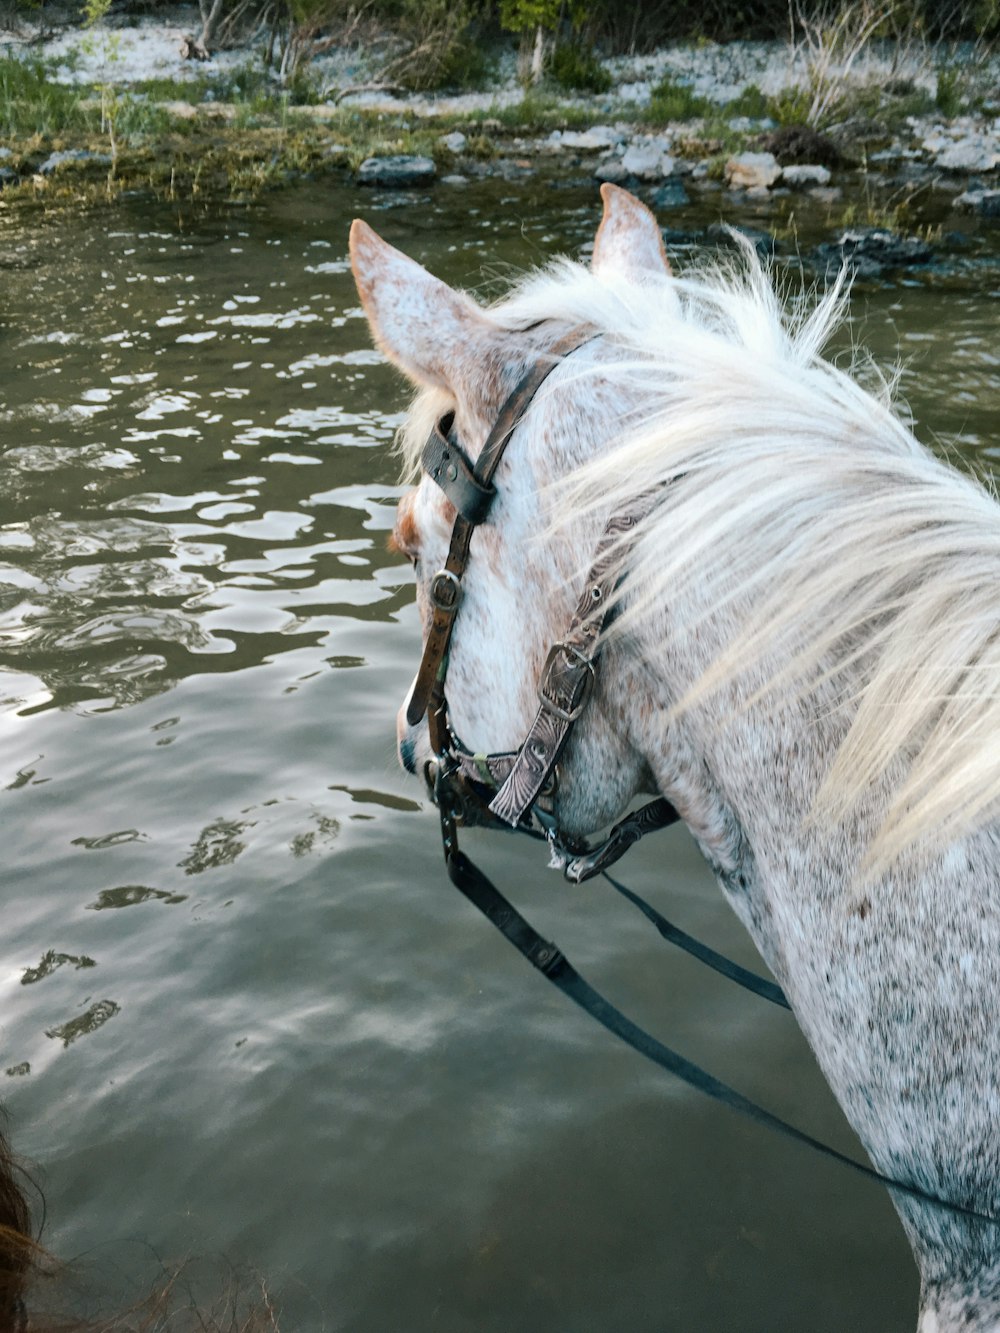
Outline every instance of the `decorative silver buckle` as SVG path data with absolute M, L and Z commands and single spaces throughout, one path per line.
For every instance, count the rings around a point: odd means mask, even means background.
M 435 609 L 452 613 L 456 612 L 460 602 L 463 590 L 459 576 L 446 569 L 441 569 L 434 575 L 429 592 L 430 601 Z
M 537 693 L 542 707 L 547 712 L 568 723 L 573 723 L 578 719 L 589 701 L 596 678 L 594 662 L 575 646 L 564 641 L 557 641 L 550 649 L 543 667 Z M 560 652 L 567 658 L 576 660 L 570 662 L 570 670 L 586 669 L 580 696 L 575 706 L 568 709 L 564 709 L 547 696 L 544 689 L 546 681 Z

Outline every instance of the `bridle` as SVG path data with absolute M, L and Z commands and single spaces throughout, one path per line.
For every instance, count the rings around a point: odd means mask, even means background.
M 509 442 L 546 377 L 566 357 L 593 339 L 593 331 L 576 327 L 530 365 L 504 403 L 475 463 L 471 463 L 451 436 L 451 414 L 434 424 L 420 457 L 425 474 L 438 485 L 457 512 L 445 561 L 430 583 L 431 620 L 405 717 L 414 726 L 426 715 L 433 757 L 425 769 L 425 778 L 441 817 L 446 856 L 460 825 L 473 824 L 512 828 L 547 838 L 554 862 L 571 882 L 579 882 L 602 872 L 645 834 L 675 822 L 679 817 L 668 801 L 659 798 L 624 818 L 596 848 L 560 833 L 554 808 L 560 775 L 559 761 L 571 731 L 588 705 L 596 679 L 602 635 L 620 576 L 623 543 L 637 522 L 637 512 L 614 514 L 607 522 L 567 631 L 550 646 L 538 683 L 538 710 L 521 745 L 514 751 L 488 753 L 469 751 L 450 726 L 445 691 L 449 650 L 462 599 L 464 577 L 475 529 L 487 519 L 496 495 L 494 477 Z

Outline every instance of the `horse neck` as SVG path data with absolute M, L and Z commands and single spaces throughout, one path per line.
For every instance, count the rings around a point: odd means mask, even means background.
M 678 713 L 676 703 L 724 644 L 732 627 L 709 615 L 700 621 L 696 635 L 682 633 L 683 591 L 669 613 L 624 635 L 617 651 L 631 655 L 632 677 L 629 724 L 660 790 L 674 803 L 696 838 L 727 897 L 788 994 L 801 1027 L 834 1093 L 879 1171 L 942 1197 L 1000 1217 L 1000 1149 L 995 1122 L 1000 1096 L 1000 1035 L 995 1019 L 995 997 L 1000 991 L 1000 830 L 990 825 L 940 854 L 905 862 L 872 885 L 859 876 L 861 854 L 887 807 L 887 790 L 873 786 L 848 819 L 833 828 L 810 816 L 813 799 L 851 719 L 837 703 L 850 678 L 810 691 L 774 691 L 748 703 L 774 664 L 762 663 L 756 674 L 735 680 Z M 894 1200 L 912 1244 L 926 1295 L 924 1333 L 1000 1329 L 1000 1228 L 967 1221 L 942 1209 L 898 1196 Z M 645 689 L 633 686 L 639 668 Z

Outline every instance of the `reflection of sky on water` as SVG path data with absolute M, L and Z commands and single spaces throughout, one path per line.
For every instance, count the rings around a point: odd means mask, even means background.
M 369 454 L 354 475 L 392 480 L 395 467 L 388 448 L 400 415 L 379 411 L 365 376 L 386 373 L 380 355 L 356 345 L 362 330 L 344 258 L 311 264 L 278 238 L 194 245 L 158 234 L 118 231 L 111 242 L 129 255 L 111 279 L 96 251 L 104 239 L 97 231 L 72 252 L 54 255 L 32 268 L 30 301 L 18 304 L 6 345 L 4 421 L 16 442 L 0 459 L 0 662 L 27 684 L 12 695 L 31 707 L 101 698 L 104 706 L 134 702 L 206 667 L 206 658 L 225 653 L 243 668 L 324 636 L 339 606 L 351 616 L 393 614 L 398 592 L 372 581 L 372 566 L 385 564 L 380 529 L 391 521 L 381 494 L 335 505 L 327 498 L 354 469 L 344 467 L 342 452 Z M 80 326 L 60 331 L 70 290 Z

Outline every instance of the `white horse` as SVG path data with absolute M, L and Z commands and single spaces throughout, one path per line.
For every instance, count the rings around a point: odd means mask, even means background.
M 566 835 L 588 835 L 616 819 L 639 792 L 663 794 L 683 816 L 730 902 L 780 983 L 830 1085 L 879 1172 L 1000 1220 L 1000 509 L 984 488 L 934 458 L 891 411 L 884 390 L 874 395 L 819 356 L 844 300 L 835 289 L 808 315 L 789 321 L 750 254 L 731 272 L 672 276 L 655 218 L 629 194 L 608 185 L 590 270 L 565 260 L 530 278 L 490 310 L 445 286 L 357 221 L 351 233 L 355 278 L 377 343 L 420 389 L 401 440 L 411 469 L 432 423 L 450 413 L 450 439 L 474 460 L 516 379 L 573 327 L 594 335 L 556 365 L 515 431 L 496 474 L 496 503 L 473 537 L 446 668 L 450 726 L 474 751 L 516 751 L 537 709 L 536 688 L 549 646 L 564 633 L 609 516 L 637 514 L 634 536 L 621 546 L 615 613 L 605 627 L 597 688 L 562 753 L 555 813 Z M 920 1333 L 1000 1329 L 1000 1226 L 894 1193 L 921 1275 Z M 400 505 L 394 544 L 413 560 L 426 633 L 430 579 L 443 564 L 455 509 L 427 476 Z M 401 762 L 417 772 L 430 754 L 426 725 L 409 726 L 403 708 L 397 733 Z

